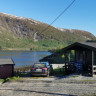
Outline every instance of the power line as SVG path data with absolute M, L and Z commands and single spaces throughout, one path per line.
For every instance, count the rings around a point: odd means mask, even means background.
M 43 31 L 47 30 L 47 28 L 49 28 L 56 20 L 68 10 L 73 4 L 76 0 L 73 0 L 61 13 L 52 21 L 53 22 L 49 24 L 42 32 L 45 32 Z

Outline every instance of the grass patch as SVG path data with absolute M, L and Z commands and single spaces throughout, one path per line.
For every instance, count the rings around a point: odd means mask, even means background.
M 14 76 L 10 78 L 6 78 L 5 81 L 16 81 L 20 79 L 19 75 L 18 77 L 16 76 Z
M 81 96 L 96 96 L 96 93 L 92 94 L 89 94 L 91 95 L 85 94 Z
M 14 73 L 17 78 L 18 76 L 21 77 L 28 77 L 30 74 L 30 72 L 16 72 Z
M 82 80 L 80 81 L 87 82 L 95 82 L 96 80 Z
M 65 69 L 63 67 L 59 68 L 53 69 L 53 74 L 57 76 L 57 75 L 61 76 L 65 76 Z
M 37 76 L 39 77 L 29 77 L 32 79 L 37 79 L 48 78 L 46 77 L 45 77 L 41 76 L 43 77 Z
M 14 77 L 4 79 L 0 79 L 0 82 L 4 83 L 10 81 L 16 81 L 20 80 L 20 79 L 19 75 L 18 77 L 16 76 L 12 76 Z
M 1 84 L 3 81 L 4 83 L 4 79 L 0 79 Z
M 80 76 L 77 75 L 74 75 L 72 76 L 69 77 L 76 78 Z
M 14 75 L 17 76 L 22 77 L 26 77 L 30 76 L 30 70 L 32 66 L 24 66 L 26 67 L 15 68 L 14 71 Z

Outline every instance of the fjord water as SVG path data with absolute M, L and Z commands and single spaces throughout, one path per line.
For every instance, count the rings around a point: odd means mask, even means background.
M 15 63 L 15 69 L 17 67 L 21 67 L 33 65 L 34 63 L 39 62 L 39 60 L 43 58 L 44 57 L 49 56 L 47 55 L 51 55 L 51 53 L 47 51 L 0 51 L 0 59 L 4 58 L 8 59 L 6 58 L 12 58 Z

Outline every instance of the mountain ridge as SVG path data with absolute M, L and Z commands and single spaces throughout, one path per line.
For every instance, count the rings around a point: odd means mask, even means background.
M 41 39 L 42 43 L 40 46 L 43 47 L 41 46 L 45 47 L 49 46 L 50 48 L 50 43 L 49 45 L 44 43 L 43 45 L 43 43 L 45 40 L 49 42 L 48 40 L 52 41 L 53 42 L 57 42 L 57 44 L 64 42 L 75 42 L 77 41 L 84 42 L 88 40 L 92 40 L 96 39 L 96 37 L 92 34 L 89 32 L 81 30 L 73 29 L 72 30 L 68 29 L 60 28 L 56 28 L 45 23 L 42 23 L 42 22 L 27 18 L 23 17 L 15 16 L 16 15 L 11 15 L 4 13 L 0 13 L 0 30 L 1 38 L 0 42 L 2 46 L 2 42 L 6 43 L 5 46 L 3 43 L 3 46 L 7 48 L 8 47 L 15 47 L 17 46 L 12 46 L 11 44 L 18 43 L 16 44 L 20 47 L 29 47 L 38 46 L 33 42 L 39 42 Z M 27 41 L 29 42 L 30 40 L 30 44 L 28 46 L 24 45 L 22 44 L 24 44 L 23 41 Z M 7 46 L 6 46 L 8 42 L 11 43 Z M 21 44 L 24 46 L 20 46 L 20 44 Z M 21 43 L 19 42 L 21 40 L 22 41 Z M 14 42 L 12 43 L 12 39 Z M 20 43 L 19 45 L 18 42 Z M 54 47 L 56 47 L 55 45 Z M 45 29 L 47 30 L 44 30 Z M 2 38 L 3 37 L 5 38 Z M 4 41 L 5 39 L 5 42 Z

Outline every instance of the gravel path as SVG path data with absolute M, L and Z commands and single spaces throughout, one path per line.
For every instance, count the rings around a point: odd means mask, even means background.
M 0 96 L 96 96 L 96 77 L 92 78 L 93 77 L 86 77 L 80 76 L 78 77 L 70 76 L 65 78 L 66 77 L 52 78 L 54 77 L 50 78 L 43 78 L 39 79 L 25 78 L 24 79 L 17 82 L 9 82 L 2 84 L 0 84 Z

